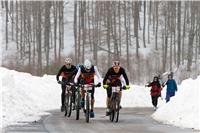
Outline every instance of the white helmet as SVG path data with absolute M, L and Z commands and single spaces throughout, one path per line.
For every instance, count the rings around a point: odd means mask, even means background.
M 92 66 L 91 62 L 87 59 L 84 61 L 84 66 L 86 69 L 90 69 Z
M 112 66 L 115 67 L 116 66 L 120 66 L 120 62 L 116 60 L 115 62 L 114 60 Z
M 72 59 L 70 58 L 66 58 L 65 61 L 66 64 L 72 64 Z

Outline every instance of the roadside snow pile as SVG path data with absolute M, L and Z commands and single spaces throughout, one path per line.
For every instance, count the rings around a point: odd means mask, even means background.
M 55 76 L 50 76 L 36 77 L 26 73 L 21 73 L 16 71 L 10 70 L 0 67 L 0 79 L 2 83 L 1 87 L 2 97 L 2 105 L 3 107 L 1 117 L 2 115 L 2 126 L 4 127 L 8 125 L 15 124 L 24 123 L 37 120 L 40 119 L 40 115 L 44 115 L 48 113 L 44 111 L 59 108 L 60 102 L 60 96 L 61 90 L 58 84 L 55 83 Z
M 200 108 L 199 103 L 200 99 L 199 98 L 200 80 L 200 76 L 198 76 L 198 78 L 194 80 L 190 79 L 184 80 L 178 88 L 179 88 L 177 93 L 175 97 L 171 98 L 170 102 L 160 107 L 152 116 L 155 119 L 164 123 L 187 128 L 193 128 L 199 130 L 200 130 Z

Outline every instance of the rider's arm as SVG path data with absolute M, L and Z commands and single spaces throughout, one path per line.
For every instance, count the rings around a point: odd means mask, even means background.
M 56 77 L 57 81 L 59 81 L 59 77 L 63 71 L 64 67 L 65 66 L 62 66 L 59 71 Z
M 74 76 L 76 75 L 78 71 L 78 67 L 77 69 L 74 65 L 73 68 L 74 69 L 72 73 L 72 77 L 76 77 Z
M 94 70 L 96 75 L 97 75 L 98 79 L 102 81 L 102 77 L 100 75 L 98 70 L 96 66 L 94 66 Z
M 75 78 L 74 79 L 74 83 L 77 83 L 78 81 L 78 79 L 81 73 L 81 69 L 79 68 L 77 73 L 76 74 Z
M 103 84 L 105 85 L 108 78 L 110 74 L 109 69 L 105 76 L 103 80 Z
M 125 71 L 126 70 L 122 69 L 122 74 L 126 82 L 126 85 L 129 85 L 129 81 Z
M 151 87 L 153 84 L 153 82 L 152 82 L 147 85 L 149 87 Z
M 125 86 L 126 84 L 124 77 L 121 75 L 120 78 L 120 80 L 122 84 L 122 86 Z

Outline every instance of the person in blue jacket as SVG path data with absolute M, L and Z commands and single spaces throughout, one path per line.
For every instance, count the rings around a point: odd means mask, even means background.
M 177 92 L 177 85 L 171 74 L 169 74 L 168 77 L 168 79 L 165 85 L 167 85 L 166 98 L 166 102 L 169 102 L 170 101 L 170 97 L 176 96 L 175 95 L 176 90 Z

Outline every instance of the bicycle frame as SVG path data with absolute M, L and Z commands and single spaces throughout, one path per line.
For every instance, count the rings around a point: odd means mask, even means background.
M 91 95 L 90 91 L 92 90 L 93 86 L 93 84 L 89 85 L 91 84 L 85 84 L 84 86 L 83 84 L 83 89 L 85 92 L 84 91 L 85 95 L 84 100 L 85 98 L 84 110 L 86 118 L 86 121 L 88 124 L 90 115 L 91 103 Z
M 85 97 L 84 98 L 86 102 L 87 98 L 90 98 L 88 99 L 89 101 L 89 107 L 91 110 L 91 93 L 88 91 L 91 91 L 93 86 L 91 85 L 84 85 L 83 89 L 85 92 Z M 87 107 L 86 108 L 87 105 L 85 103 L 84 107 L 85 111 Z
M 65 112 L 65 116 L 69 115 L 67 116 L 70 117 L 71 116 L 72 106 L 72 83 L 68 83 L 70 84 L 66 84 L 65 97 L 65 109 L 66 107 Z
M 121 87 L 119 86 L 115 87 L 111 87 L 112 91 L 111 99 L 110 104 L 111 113 L 110 117 L 110 121 L 114 122 L 113 121 L 115 118 L 115 122 L 118 122 L 119 115 L 120 103 L 120 98 L 119 94 L 121 91 Z

